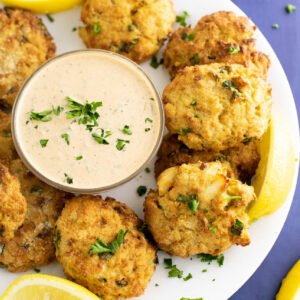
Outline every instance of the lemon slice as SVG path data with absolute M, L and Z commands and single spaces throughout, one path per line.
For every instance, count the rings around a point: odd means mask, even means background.
M 82 4 L 82 0 L 1 0 L 2 3 L 6 6 L 13 7 L 17 7 L 21 8 L 28 9 L 35 13 L 39 13 L 43 14 L 48 13 L 54 13 L 70 9 L 75 6 Z
M 22 276 L 11 284 L 5 292 L 0 298 L 2 300 L 16 300 L 20 299 L 25 300 L 42 300 L 46 299 L 59 300 L 99 300 L 99 298 L 95 295 L 83 287 L 65 279 L 53 276 L 47 275 L 35 274 L 30 275 L 26 275 Z
M 298 261 L 289 272 L 285 278 L 283 279 L 281 287 L 277 295 L 276 296 L 276 300 L 299 300 L 300 298 L 300 260 L 298 260 Z
M 274 212 L 283 205 L 290 191 L 295 171 L 295 165 L 296 165 L 292 140 L 290 134 L 281 120 L 274 115 L 273 118 L 268 129 L 258 144 L 258 148 L 261 158 L 256 173 L 253 184 L 257 197 L 257 201 L 250 207 L 248 212 L 251 222 L 263 216 Z

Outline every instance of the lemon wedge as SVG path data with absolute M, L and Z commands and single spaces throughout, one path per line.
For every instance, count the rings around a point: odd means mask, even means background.
M 32 12 L 37 13 L 43 14 L 48 13 L 54 13 L 70 9 L 75 6 L 82 4 L 82 0 L 1 0 L 2 3 L 6 6 L 13 7 L 17 7 L 31 10 Z
M 40 300 L 48 299 L 57 300 L 100 300 L 97 296 L 81 286 L 74 283 L 68 280 L 54 276 L 37 274 L 30 275 L 26 275 L 22 276 L 11 284 L 5 292 L 0 298 L 2 300 L 16 300 L 20 299 L 25 300 L 33 300 L 31 299 Z
M 273 116 L 273 118 L 268 129 L 258 144 L 258 150 L 261 157 L 253 183 L 254 188 L 257 196 L 257 200 L 249 209 L 248 213 L 250 218 L 250 223 L 261 217 L 268 214 L 271 214 L 283 205 L 290 191 L 295 171 L 295 165 L 296 165 L 292 140 L 290 134 L 279 117 Z
M 298 261 L 289 272 L 285 278 L 283 279 L 281 287 L 277 295 L 276 296 L 276 300 L 299 300 L 300 298 L 300 258 Z

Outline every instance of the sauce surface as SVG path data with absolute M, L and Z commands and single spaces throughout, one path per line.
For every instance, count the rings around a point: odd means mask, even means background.
M 114 184 L 126 178 L 136 172 L 147 160 L 155 148 L 160 135 L 161 125 L 161 118 L 159 108 L 159 100 L 154 89 L 144 74 L 129 62 L 118 57 L 104 53 L 89 51 L 91 52 L 76 52 L 55 59 L 38 71 L 28 82 L 21 93 L 15 111 L 15 136 L 26 160 L 41 174 L 52 181 L 62 185 L 82 189 L 92 189 L 104 187 Z

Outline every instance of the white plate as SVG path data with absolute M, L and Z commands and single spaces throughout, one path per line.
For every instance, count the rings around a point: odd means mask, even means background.
M 253 224 L 250 229 L 251 245 L 244 248 L 235 246 L 226 251 L 224 265 L 219 268 L 215 262 L 209 266 L 193 256 L 193 260 L 188 259 L 172 258 L 179 269 L 184 270 L 184 274 L 192 273 L 193 278 L 185 283 L 182 279 L 168 278 L 167 273 L 163 265 L 163 258 L 169 256 L 159 251 L 159 264 L 156 271 L 143 296 L 137 299 L 144 300 L 178 300 L 182 297 L 196 298 L 201 297 L 205 300 L 217 300 L 226 299 L 245 283 L 248 278 L 255 272 L 273 246 L 285 222 L 293 197 L 297 178 L 296 173 L 291 190 L 285 205 L 272 215 L 264 217 Z M 258 48 L 270 56 L 272 64 L 268 77 L 273 89 L 273 113 L 281 116 L 293 137 L 295 153 L 299 153 L 299 138 L 297 114 L 291 91 L 285 74 L 274 52 L 262 34 L 257 30 L 256 35 Z M 43 16 L 46 26 L 54 37 L 57 48 L 57 54 L 72 50 L 85 48 L 76 31 L 72 33 L 72 28 L 80 24 L 80 7 L 72 10 L 54 15 L 55 22 L 51 23 Z M 203 16 L 221 10 L 233 11 L 239 15 L 244 13 L 228 0 L 174 0 L 176 12 L 180 15 L 184 9 L 192 15 L 187 21 L 193 25 Z M 150 165 L 152 172 L 148 174 L 144 173 L 123 186 L 104 194 L 111 196 L 127 204 L 142 218 L 143 214 L 142 208 L 143 198 L 137 196 L 136 189 L 141 184 L 155 188 L 155 182 L 153 176 L 153 165 Z M 151 77 L 161 93 L 169 81 L 168 71 L 161 67 L 156 70 L 150 67 L 148 62 L 141 64 Z M 23 274 L 13 274 L 0 269 L 0 294 L 2 294 L 9 284 Z M 62 268 L 58 263 L 54 262 L 48 266 L 41 267 L 41 273 L 63 276 Z M 202 269 L 207 269 L 206 273 L 202 273 Z M 154 283 L 160 284 L 157 288 Z M 26 273 L 35 273 L 31 271 Z

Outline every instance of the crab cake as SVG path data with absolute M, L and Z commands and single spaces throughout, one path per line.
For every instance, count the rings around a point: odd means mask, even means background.
M 65 198 L 68 197 L 66 193 L 57 190 L 45 184 L 28 171 L 19 158 L 10 163 L 10 171 L 19 179 L 21 186 L 21 191 L 27 202 L 27 211 L 24 223 L 19 229 L 15 231 L 15 235 L 13 239 L 6 243 L 2 249 L 0 257 L 0 262 L 8 266 L 8 270 L 12 272 L 23 272 L 36 267 L 50 263 L 55 258 L 55 247 L 53 241 L 53 234 L 56 221 L 63 207 Z
M 6 167 L 0 163 L 0 243 L 6 242 L 10 240 L 14 237 L 14 231 L 18 229 L 22 224 L 25 218 L 27 204 L 25 199 L 20 191 L 20 185 L 18 180 L 15 176 L 11 175 Z
M 229 168 L 220 162 L 213 162 L 207 163 L 199 162 L 194 164 L 185 164 L 167 169 L 158 178 L 158 191 L 151 190 L 147 196 L 144 204 L 145 220 L 159 248 L 167 252 L 171 255 L 186 257 L 199 253 L 204 253 L 214 255 L 219 255 L 234 244 L 245 246 L 250 243 L 248 232 L 248 222 L 249 218 L 246 211 L 248 204 L 256 199 L 253 187 L 243 184 L 238 180 L 228 177 Z
M 142 223 L 131 209 L 111 198 L 104 200 L 100 197 L 90 196 L 80 196 L 67 203 L 60 216 L 57 222 L 55 235 L 56 247 L 56 256 L 59 262 L 63 265 L 66 276 L 77 283 L 86 287 L 103 299 L 107 300 L 135 297 L 142 295 L 155 270 L 156 249 L 146 240 L 144 234 L 139 229 Z M 117 251 L 104 253 L 94 252 L 92 250 L 96 245 L 110 247 L 117 244 Z M 121 230 L 123 231 L 123 237 L 119 238 Z
M 79 27 L 79 34 L 85 44 L 89 48 L 99 48 L 119 53 L 139 63 L 146 60 L 152 56 L 160 49 L 171 30 L 176 16 L 171 0 L 129 0 L 125 1 L 121 0 L 101 0 L 85 0 L 81 14 L 81 19 L 86 27 Z
M 16 96 L 20 88 L 24 82 L 35 69 L 47 60 L 55 55 L 56 46 L 52 41 L 52 38 L 43 24 L 41 19 L 35 16 L 31 12 L 20 9 L 5 8 L 0 10 L 0 101 L 7 105 L 12 106 Z
M 177 72 L 185 67 L 198 64 L 223 63 L 240 64 L 253 69 L 263 77 L 265 78 L 270 65 L 270 61 L 267 55 L 254 50 L 255 42 L 253 35 L 256 27 L 252 25 L 249 19 L 245 17 L 237 17 L 234 13 L 230 12 L 221 11 L 202 17 L 193 30 L 190 26 L 179 28 L 173 32 L 167 45 L 164 55 L 164 63 L 173 78 Z
M 158 158 L 155 164 L 155 175 L 157 178 L 159 174 L 166 169 L 171 167 L 180 165 L 184 163 L 195 163 L 199 161 L 209 162 L 218 160 L 222 162 L 228 161 L 229 162 L 236 177 L 240 179 L 243 182 L 250 180 L 254 175 L 258 165 L 260 158 L 257 148 L 256 143 L 252 141 L 245 143 L 241 143 L 239 146 L 219 152 L 205 151 L 198 151 L 187 148 L 183 143 L 178 140 L 177 135 L 173 135 L 167 134 L 164 138 L 158 153 Z
M 210 64 L 206 65 L 187 67 L 179 73 L 165 89 L 163 93 L 163 99 L 166 117 L 166 125 L 169 131 L 173 134 L 179 134 L 178 138 L 190 148 L 196 150 L 211 150 L 216 152 L 240 145 L 240 143 L 248 140 L 260 139 L 267 128 L 269 123 L 271 110 L 271 88 L 265 81 L 257 76 L 241 65 Z

